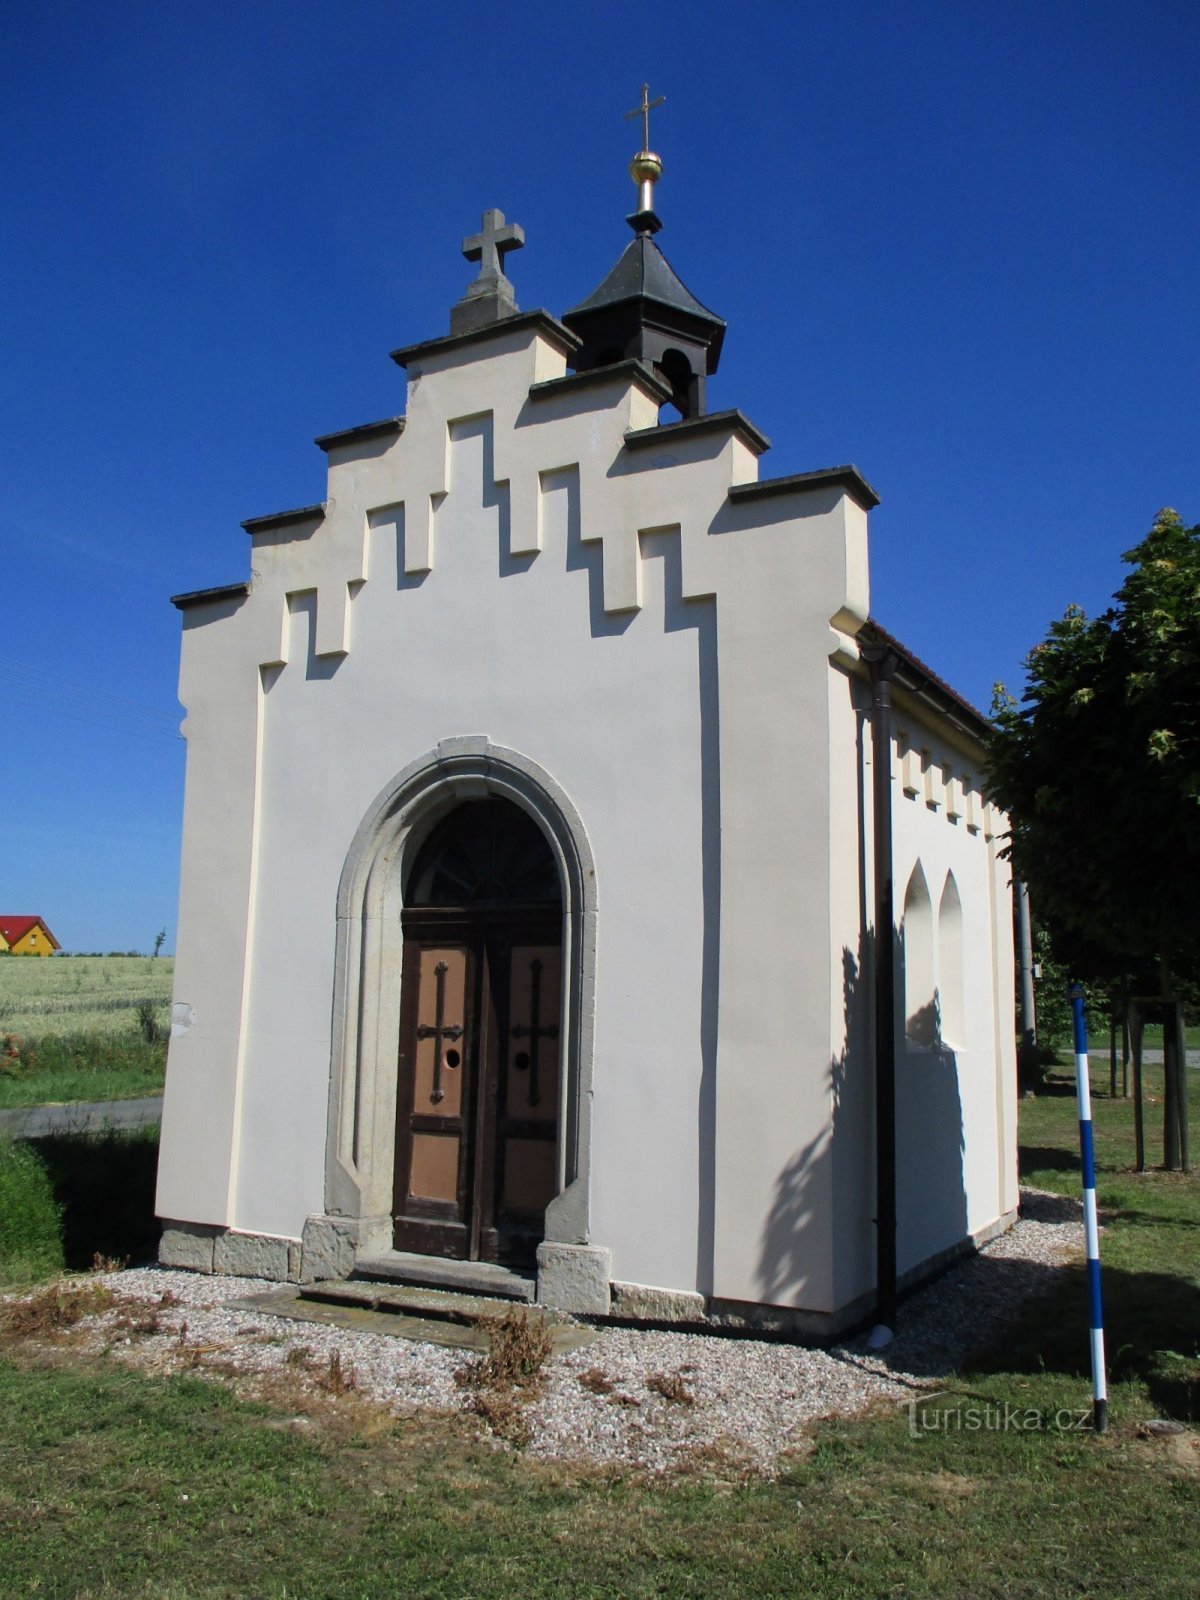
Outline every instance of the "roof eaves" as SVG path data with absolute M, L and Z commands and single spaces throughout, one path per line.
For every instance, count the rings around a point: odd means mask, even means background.
M 240 600 L 248 597 L 250 590 L 250 582 L 241 582 L 223 586 L 219 586 L 178 594 L 170 597 L 170 603 L 181 611 L 227 600 Z
M 835 467 L 732 486 L 729 491 L 729 499 L 735 503 L 769 498 L 831 486 L 844 488 L 863 509 L 869 511 L 880 503 L 878 494 L 853 465 L 847 464 Z
M 676 439 L 725 431 L 736 432 L 757 455 L 771 449 L 770 441 L 739 409 L 715 411 L 650 428 L 627 431 L 624 437 L 625 448 L 634 451 L 669 444 Z
M 325 504 L 317 504 L 243 520 L 241 526 L 253 536 L 262 533 L 275 531 L 306 522 L 323 520 L 326 513 Z
M 412 363 L 486 343 L 504 334 L 526 330 L 539 332 L 560 348 L 565 355 L 574 354 L 580 347 L 580 342 L 570 330 L 543 309 L 514 315 L 459 334 L 453 334 L 398 348 L 390 353 L 394 362 L 406 368 Z
M 634 382 L 652 398 L 661 403 L 671 401 L 671 390 L 653 371 L 649 365 L 632 357 L 609 365 L 593 368 L 531 385 L 528 396 L 533 401 L 612 383 Z
M 392 436 L 398 437 L 404 431 L 405 419 L 402 415 L 327 433 L 315 438 L 314 443 L 324 452 Z
M 867 620 L 866 629 L 872 630 L 877 639 L 892 649 L 900 660 L 900 670 L 897 681 L 912 693 L 931 700 L 958 717 L 973 735 L 982 739 L 988 738 L 993 730 L 990 720 L 914 653 L 872 617 Z

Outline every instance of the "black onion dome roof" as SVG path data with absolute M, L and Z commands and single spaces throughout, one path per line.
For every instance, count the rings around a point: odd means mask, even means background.
M 633 300 L 644 299 L 684 312 L 721 330 L 725 327 L 724 321 L 698 301 L 684 285 L 652 238 L 644 234 L 631 241 L 613 268 L 593 294 L 565 314 L 567 318 L 585 312 L 607 308 Z

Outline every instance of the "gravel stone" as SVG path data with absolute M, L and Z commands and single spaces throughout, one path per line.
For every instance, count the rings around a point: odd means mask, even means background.
M 866 1334 L 827 1349 L 700 1332 L 603 1327 L 590 1345 L 549 1358 L 543 1389 L 524 1407 L 529 1436 L 526 1452 L 534 1457 L 654 1471 L 701 1465 L 707 1470 L 775 1473 L 785 1453 L 807 1449 L 807 1432 L 817 1419 L 858 1413 L 871 1404 L 904 1402 L 948 1377 L 972 1350 L 999 1335 L 1023 1302 L 1048 1290 L 1066 1262 L 1079 1257 L 1084 1245 L 1080 1203 L 1041 1191 L 1023 1190 L 1021 1216 L 1010 1230 L 903 1302 L 893 1343 L 883 1351 L 867 1350 Z M 158 1309 L 160 1333 L 122 1332 L 119 1322 L 135 1308 L 119 1306 L 84 1323 L 79 1337 L 144 1369 L 163 1372 L 215 1363 L 218 1376 L 249 1380 L 304 1365 L 311 1371 L 326 1370 L 335 1351 L 344 1369 L 353 1368 L 359 1394 L 405 1416 L 424 1409 L 463 1413 L 472 1399 L 453 1379 L 467 1357 L 461 1350 L 315 1323 L 294 1322 L 229 1308 L 228 1302 L 264 1291 L 263 1279 L 191 1273 L 155 1265 L 102 1276 L 118 1296 L 143 1308 L 169 1293 L 177 1302 Z

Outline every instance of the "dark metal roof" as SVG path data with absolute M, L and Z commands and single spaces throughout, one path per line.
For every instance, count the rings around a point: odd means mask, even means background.
M 241 525 L 249 533 L 253 535 L 312 520 L 322 520 L 326 514 L 324 503 L 270 514 L 244 520 Z
M 664 403 L 671 399 L 671 390 L 658 376 L 648 363 L 634 358 L 609 365 L 569 374 L 563 377 L 534 383 L 529 390 L 529 399 L 536 400 L 614 382 L 637 382 L 656 399 Z
M 326 452 L 349 445 L 369 442 L 379 438 L 399 435 L 405 427 L 405 417 L 399 416 L 363 424 L 319 436 L 313 441 L 319 448 Z
M 462 333 L 448 335 L 400 348 L 391 352 L 391 359 L 406 368 L 410 363 L 488 341 L 516 330 L 536 329 L 570 355 L 579 348 L 579 341 L 574 333 L 544 310 L 535 310 L 500 319 Z
M 731 486 L 728 499 L 735 503 L 768 498 L 828 486 L 843 487 L 863 509 L 869 511 L 879 504 L 879 495 L 852 464 Z
M 717 412 L 703 413 L 697 416 L 649 428 L 627 431 L 624 436 L 625 448 L 631 450 L 647 449 L 667 445 L 677 438 L 724 432 L 737 432 L 758 455 L 771 448 L 769 439 L 736 408 Z
M 992 729 L 991 721 L 872 617 L 868 619 L 867 628 L 873 630 L 878 639 L 892 649 L 899 658 L 900 666 L 896 681 L 911 692 L 925 696 L 945 710 L 953 711 L 967 726 L 968 731 L 981 738 L 988 738 Z
M 181 610 L 232 599 L 244 599 L 249 595 L 250 587 L 248 581 L 233 584 L 203 589 L 179 594 L 171 597 L 171 604 Z
M 593 294 L 564 315 L 570 317 L 640 299 L 648 300 L 685 313 L 723 331 L 726 323 L 696 299 L 681 281 L 651 237 L 644 233 L 631 241 L 616 264 Z

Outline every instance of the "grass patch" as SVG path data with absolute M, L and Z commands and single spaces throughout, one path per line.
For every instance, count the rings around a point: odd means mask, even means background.
M 0 1284 L 18 1285 L 35 1282 L 61 1271 L 65 1264 L 61 1233 L 61 1205 L 56 1201 L 52 1178 L 37 1150 L 30 1144 L 0 1140 Z
M 1097 1198 L 1101 1216 L 1102 1288 L 1110 1375 L 1119 1383 L 1130 1383 L 1160 1415 L 1191 1423 L 1200 1422 L 1200 1176 L 1153 1169 L 1139 1175 L 1134 1169 L 1133 1103 L 1106 1097 L 1107 1074 L 1093 1062 L 1092 1077 L 1094 1139 L 1097 1163 Z M 1086 1286 L 1081 1266 L 1063 1273 L 1049 1300 L 1030 1310 L 998 1351 L 980 1367 L 1026 1374 L 1050 1370 L 1085 1377 L 1088 1371 Z M 1075 1198 L 1081 1195 L 1074 1079 L 1063 1073 L 1050 1079 L 1047 1093 L 1021 1103 L 1021 1166 L 1023 1181 Z M 1147 1160 L 1162 1159 L 1162 1068 L 1145 1069 Z M 1200 1074 L 1189 1070 L 1189 1116 L 1192 1130 L 1200 1130 Z
M 1198 1180 L 1160 1172 L 1133 1175 L 1130 1108 L 1096 1095 L 1095 1111 L 1113 1383 L 1111 1433 L 1098 1439 L 1075 1425 L 1088 1414 L 1087 1323 L 1082 1278 L 1069 1273 L 1018 1329 L 915 1411 L 891 1406 L 821 1426 L 776 1482 L 709 1464 L 667 1479 L 541 1463 L 504 1448 L 469 1419 L 421 1415 L 396 1421 L 355 1391 L 349 1369 L 285 1369 L 267 1404 L 244 1403 L 210 1379 L 146 1377 L 72 1350 L 69 1329 L 43 1342 L 12 1343 L 0 1370 L 0 1531 L 6 1592 L 218 1600 L 244 1595 L 359 1600 L 397 1596 L 597 1600 L 601 1597 L 905 1597 L 952 1600 L 1108 1595 L 1167 1600 L 1200 1592 L 1200 1435 L 1144 1436 L 1148 1418 L 1186 1416 L 1200 1327 Z M 1078 1196 L 1075 1109 L 1066 1092 L 1021 1103 L 1022 1166 L 1029 1181 L 1073 1199 Z M 477 1387 L 518 1419 L 536 1404 L 541 1363 L 515 1345 L 495 1350 L 494 1373 Z M 652 1388 L 686 1406 L 683 1368 Z M 1004 1417 L 1006 1407 L 1023 1425 L 970 1427 L 970 1417 Z M 612 1386 L 598 1367 L 578 1379 L 601 1394 Z
M 0 1055 L 0 1110 L 49 1103 L 116 1100 L 161 1094 L 165 1075 L 166 1037 L 149 1040 L 141 1033 L 128 1031 L 122 1033 L 98 1032 L 25 1038 L 9 1035 L 19 1041 Z
M 52 1135 L 34 1142 L 0 1143 L 0 1284 L 15 1285 L 39 1281 L 65 1269 L 88 1270 L 99 1256 L 111 1262 L 149 1260 L 156 1254 L 159 1228 L 153 1213 L 158 1149 L 157 1129 L 148 1128 L 94 1133 Z
M 1175 1445 L 1141 1440 L 1131 1425 L 1100 1441 L 1081 1436 L 924 1434 L 912 1439 L 904 1411 L 822 1427 L 811 1452 L 776 1481 L 685 1476 L 656 1480 L 531 1462 L 471 1434 L 460 1418 L 388 1419 L 351 1394 L 304 1410 L 300 1401 L 255 1406 L 198 1377 L 148 1379 L 104 1361 L 43 1354 L 0 1365 L 0 1530 L 9 1592 L 94 1596 L 262 1597 L 526 1597 L 870 1596 L 964 1597 L 1090 1595 L 1181 1596 L 1200 1584 L 1200 1552 L 1193 1534 L 1198 1488 L 1190 1456 Z M 1061 1395 L 1052 1379 L 1030 1381 L 1026 1396 L 1051 1410 Z

